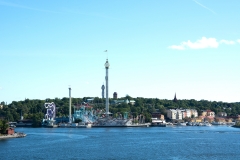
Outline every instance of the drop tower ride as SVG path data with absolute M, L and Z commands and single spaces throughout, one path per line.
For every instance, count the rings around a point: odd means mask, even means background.
M 108 59 L 107 59 L 105 64 L 106 74 L 105 81 L 106 79 L 106 113 L 105 114 L 107 118 L 110 116 L 108 115 L 112 113 L 109 112 L 109 104 L 108 89 L 108 70 L 110 65 L 108 61 Z

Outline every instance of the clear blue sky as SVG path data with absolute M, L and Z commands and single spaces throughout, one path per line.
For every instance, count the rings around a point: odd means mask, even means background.
M 104 82 L 105 73 L 104 66 L 107 56 L 110 62 L 109 79 L 109 92 L 111 98 L 113 92 L 117 92 L 119 97 L 123 97 L 127 94 L 133 97 L 140 97 L 166 99 L 173 99 L 176 92 L 178 99 L 189 99 L 231 102 L 240 102 L 240 76 L 239 72 L 240 66 L 240 0 L 227 1 L 211 0 L 153 0 L 149 1 L 145 0 L 94 0 L 83 1 L 75 0 L 69 1 L 53 0 L 49 1 L 11 0 L 0 0 L 0 58 L 1 62 L 0 73 L 0 100 L 9 103 L 27 98 L 32 99 L 60 98 L 68 97 L 68 86 L 71 85 L 72 91 L 72 97 L 101 97 L 101 86 Z M 108 49 L 108 55 L 103 51 Z

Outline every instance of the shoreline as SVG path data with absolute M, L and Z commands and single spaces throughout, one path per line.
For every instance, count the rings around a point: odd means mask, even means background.
M 16 138 L 21 138 L 26 136 L 26 134 L 22 133 L 15 133 L 11 135 L 1 135 L 0 138 L 1 139 Z

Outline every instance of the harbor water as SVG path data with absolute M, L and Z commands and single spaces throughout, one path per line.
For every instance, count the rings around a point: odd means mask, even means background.
M 162 159 L 167 160 L 212 159 L 220 160 L 233 159 L 240 159 L 240 129 L 226 126 L 214 126 L 208 127 L 185 126 L 181 127 L 162 127 L 118 128 L 15 128 L 15 132 L 23 132 L 27 134 L 27 136 L 23 138 L 15 138 L 0 140 L 0 151 L 1 159 L 24 159 L 28 160 L 33 159 L 55 159 L 64 160 L 69 159 L 73 160 L 84 159 L 117 159 Z

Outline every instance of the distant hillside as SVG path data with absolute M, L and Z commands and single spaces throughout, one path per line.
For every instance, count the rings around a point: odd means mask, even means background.
M 166 115 L 166 109 L 174 109 L 178 108 L 187 109 L 187 108 L 196 109 L 200 115 L 202 110 L 206 110 L 208 109 L 214 111 L 215 113 L 222 112 L 226 112 L 230 116 L 235 116 L 240 114 L 240 102 L 232 103 L 217 102 L 215 101 L 211 102 L 205 100 L 197 101 L 193 99 L 189 100 L 178 100 L 176 101 L 163 99 L 151 98 L 134 98 L 127 96 L 119 99 L 126 100 L 126 99 L 130 100 L 134 100 L 136 104 L 128 104 L 124 103 L 116 104 L 112 104 L 113 99 L 110 99 L 110 112 L 114 115 L 119 112 L 122 113 L 126 111 L 130 113 L 134 116 L 141 114 L 145 115 L 146 121 L 150 121 L 151 113 L 156 112 L 160 112 Z M 0 111 L 0 115 L 1 119 L 5 119 L 8 121 L 15 121 L 19 120 L 21 115 L 26 119 L 33 119 L 37 126 L 44 116 L 46 112 L 44 105 L 45 102 L 54 102 L 57 108 L 57 112 L 56 116 L 60 117 L 63 116 L 68 116 L 69 112 L 69 99 L 65 97 L 61 99 L 55 98 L 56 99 L 36 100 L 31 100 L 27 99 L 23 101 L 17 101 L 19 102 L 14 101 L 10 104 L 6 105 L 4 102 L 0 102 L 3 107 Z M 88 104 L 95 109 L 100 109 L 105 110 L 105 99 L 96 97 Z M 72 111 L 74 111 L 74 106 L 79 106 L 83 102 L 87 102 L 87 99 L 90 99 L 90 97 L 85 97 L 83 98 L 72 98 Z

